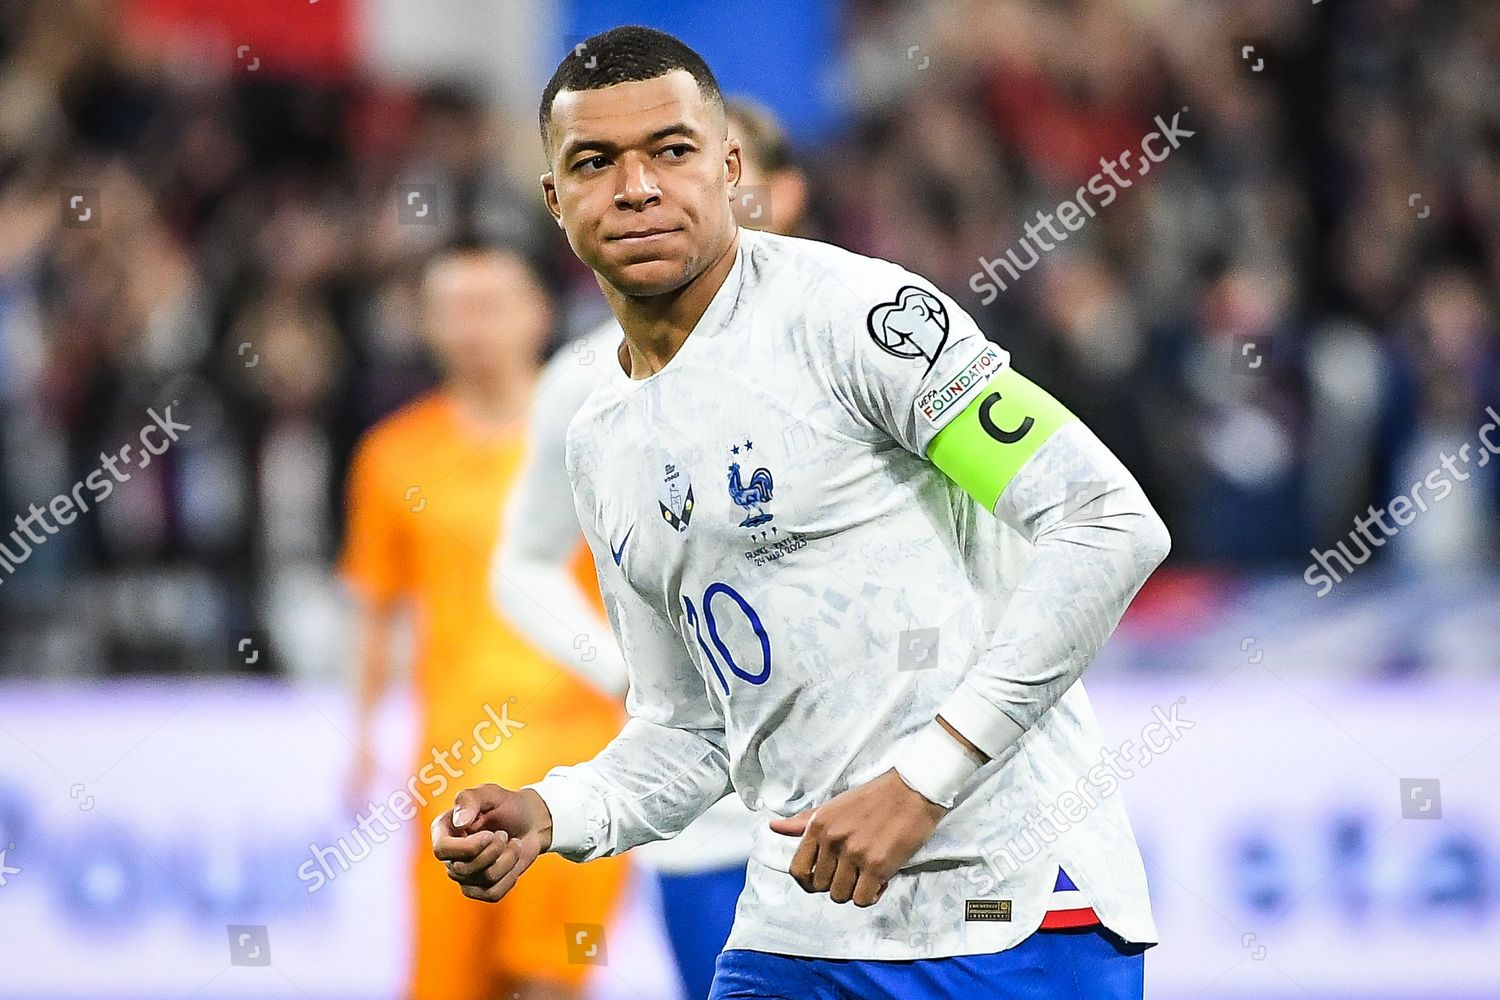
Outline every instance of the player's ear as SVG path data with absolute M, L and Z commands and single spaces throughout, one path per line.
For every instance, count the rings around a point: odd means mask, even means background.
M 560 229 L 562 225 L 561 216 L 553 174 L 550 170 L 539 177 L 544 196 L 544 202 L 548 211 L 552 216 Z
M 731 137 L 726 139 L 725 154 L 726 186 L 731 189 L 737 187 L 742 175 L 742 152 L 739 140 Z

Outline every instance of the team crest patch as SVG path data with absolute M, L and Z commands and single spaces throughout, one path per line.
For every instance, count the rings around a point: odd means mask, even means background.
M 685 532 L 688 528 L 694 506 L 693 490 L 691 484 L 675 463 L 664 463 L 664 474 L 659 499 L 659 505 L 664 521 L 677 532 Z
M 904 286 L 898 291 L 894 301 L 882 303 L 872 308 L 867 318 L 867 327 L 872 338 L 881 349 L 896 357 L 906 359 L 926 358 L 927 364 L 924 374 L 931 369 L 948 338 L 949 320 L 945 307 L 937 297 L 917 286 Z
M 923 392 L 916 400 L 916 408 L 929 425 L 935 426 L 943 415 L 962 409 L 972 395 L 1004 367 L 999 350 L 992 344 L 986 343 L 983 349 L 967 366 L 945 382 Z
M 749 530 L 748 536 L 743 536 L 754 546 L 742 554 L 752 567 L 762 567 L 807 546 L 808 542 L 804 536 L 795 532 L 783 533 L 777 525 L 771 523 L 776 516 L 765 508 L 772 501 L 774 492 L 774 476 L 768 467 L 752 462 L 748 456 L 754 449 L 754 442 L 748 438 L 729 449 L 731 457 L 727 467 L 727 491 L 734 504 L 746 512 L 738 526 Z M 753 466 L 753 471 L 747 473 L 745 469 Z
M 740 522 L 739 527 L 754 528 L 772 521 L 774 516 L 763 508 L 773 497 L 773 476 L 769 469 L 763 466 L 755 468 L 746 478 L 738 461 L 731 461 L 728 467 L 727 487 L 730 498 L 738 506 L 747 511 L 746 517 Z M 737 444 L 731 448 L 732 454 L 739 456 L 743 452 L 748 455 L 753 448 L 753 441 L 747 439 L 743 447 Z

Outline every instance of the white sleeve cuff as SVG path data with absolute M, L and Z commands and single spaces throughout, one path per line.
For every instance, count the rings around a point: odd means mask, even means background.
M 901 779 L 911 788 L 929 800 L 946 808 L 951 808 L 961 787 L 982 766 L 969 751 L 935 720 L 906 738 L 896 750 L 894 767 Z
M 550 774 L 538 782 L 522 786 L 534 790 L 542 799 L 552 817 L 552 839 L 549 852 L 567 855 L 585 855 L 593 846 L 588 839 L 587 809 L 586 800 L 565 776 Z
M 981 750 L 992 760 L 1000 758 L 1024 733 L 1024 729 L 1007 715 L 988 701 L 966 681 L 959 685 L 943 704 L 937 714 L 966 739 Z

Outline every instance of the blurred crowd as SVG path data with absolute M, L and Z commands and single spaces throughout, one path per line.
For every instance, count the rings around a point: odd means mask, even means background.
M 1500 5 L 1488 0 L 1327 0 L 1317 5 L 1271 0 L 849 0 L 834 78 L 848 112 L 841 131 L 797 142 L 812 183 L 812 235 L 906 264 L 944 287 L 1033 376 L 1089 424 L 1136 474 L 1174 531 L 1174 564 L 1301 573 L 1311 547 L 1330 548 L 1368 508 L 1410 488 L 1500 409 Z M 0 672 L 280 670 L 274 656 L 250 659 L 226 637 L 273 629 L 308 662 L 325 660 L 344 472 L 353 441 L 372 423 L 432 383 L 415 325 L 418 267 L 433 249 L 459 237 L 520 248 L 557 296 L 556 350 L 602 315 L 597 290 L 545 213 L 534 181 L 543 166 L 533 118 L 509 114 L 460 88 L 246 74 L 214 53 L 161 46 L 122 29 L 111 3 L 34 0 L 0 5 L 0 505 L 6 520 L 71 489 L 169 404 L 192 430 L 96 512 L 34 549 L 23 568 L 0 580 Z M 1178 113 L 1188 134 L 1175 151 L 988 303 L 975 290 L 980 261 L 1017 246 L 1027 222 L 1067 199 L 1111 158 Z M 1380 559 L 1417 570 L 1494 565 L 1500 479 L 1489 466 L 1419 518 Z

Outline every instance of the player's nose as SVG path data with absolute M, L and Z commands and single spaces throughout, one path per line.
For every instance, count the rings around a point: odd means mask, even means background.
M 618 175 L 621 179 L 615 195 L 615 202 L 618 207 L 638 210 L 660 200 L 660 191 L 648 160 L 640 157 L 627 156 Z

